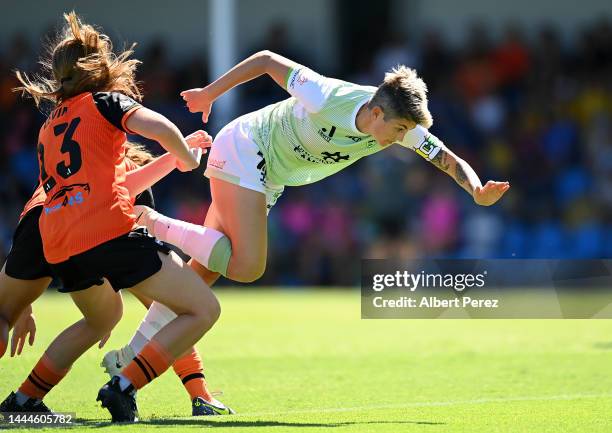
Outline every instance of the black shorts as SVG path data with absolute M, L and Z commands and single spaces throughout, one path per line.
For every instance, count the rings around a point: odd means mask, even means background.
M 106 242 L 57 264 L 50 264 L 52 271 L 61 280 L 63 287 L 59 292 L 72 292 L 86 289 L 94 285 L 102 285 L 104 277 L 108 280 L 115 291 L 131 287 L 145 280 L 159 271 L 163 264 L 157 252 L 169 254 L 170 249 L 149 235 L 144 227 L 140 227 L 126 234 Z
M 36 206 L 23 216 L 18 225 L 13 236 L 11 249 L 6 259 L 5 272 L 10 277 L 23 280 L 35 280 L 40 278 L 53 276 L 50 266 L 45 259 L 43 249 L 39 228 L 39 218 L 42 211 L 42 206 Z
M 54 278 L 51 266 L 45 259 L 39 228 L 39 220 L 43 206 L 41 205 L 33 208 L 25 214 L 19 223 L 14 233 L 11 248 L 6 260 L 5 273 L 10 277 L 23 280 L 34 280 L 45 277 Z M 150 188 L 136 197 L 135 204 L 140 205 L 145 205 L 155 209 L 153 193 Z M 59 290 L 62 291 L 75 291 L 73 290 Z M 162 251 L 166 251 L 167 249 L 163 247 Z

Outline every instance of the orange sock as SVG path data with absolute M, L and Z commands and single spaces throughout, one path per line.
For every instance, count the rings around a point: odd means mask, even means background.
M 172 356 L 154 340 L 151 340 L 133 360 L 125 367 L 121 373 L 125 378 L 129 380 L 136 390 L 140 389 L 167 370 L 173 361 Z
M 192 348 L 190 352 L 176 360 L 173 365 L 173 368 L 175 372 L 181 380 L 185 388 L 189 394 L 191 401 L 197 397 L 201 397 L 208 401 L 212 401 L 212 397 L 207 388 L 207 386 L 203 372 L 203 367 L 201 358 L 195 348 Z
M 18 391 L 29 397 L 37 399 L 43 399 L 48 392 L 56 385 L 60 382 L 63 377 L 68 373 L 69 369 L 62 370 L 55 367 L 50 359 L 45 353 L 36 365 L 24 383 L 20 387 Z

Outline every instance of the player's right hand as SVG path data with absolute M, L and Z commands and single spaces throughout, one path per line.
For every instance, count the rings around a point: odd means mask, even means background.
M 12 332 L 11 345 L 11 357 L 17 355 L 21 355 L 26 339 L 29 335 L 28 342 L 31 347 L 35 341 L 36 329 L 35 317 L 31 312 L 31 310 L 25 310 L 19 317 L 16 322 Z
M 196 148 L 203 149 L 203 153 L 206 155 L 207 149 L 211 147 L 213 139 L 206 131 L 201 130 L 197 130 L 185 137 L 186 142 L 191 149 Z
M 478 204 L 484 206 L 490 206 L 497 202 L 505 193 L 509 190 L 510 186 L 509 182 L 504 182 L 488 181 L 484 186 L 480 187 L 480 186 L 475 189 L 473 195 L 474 201 Z
M 180 93 L 181 96 L 184 100 L 190 112 L 194 113 L 197 112 L 202 112 L 202 117 L 203 123 L 207 123 L 212 107 L 213 100 L 208 93 L 207 88 L 196 88 L 194 89 L 186 90 Z

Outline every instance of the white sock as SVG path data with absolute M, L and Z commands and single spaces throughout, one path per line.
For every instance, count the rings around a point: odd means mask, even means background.
M 135 354 L 139 354 L 142 349 L 153 337 L 159 330 L 175 318 L 178 316 L 175 313 L 163 304 L 157 302 L 153 302 L 144 318 L 129 344 Z
M 128 387 L 132 385 L 130 381 L 121 374 L 117 377 L 119 377 L 119 383 L 121 391 L 125 391 Z
M 155 211 L 147 213 L 147 226 L 151 228 L 151 232 L 157 239 L 174 245 L 203 265 L 208 269 L 226 276 L 229 262 L 232 253 L 230 241 L 224 234 L 211 228 L 189 223 L 162 215 Z
M 148 342 L 149 340 L 138 330 L 137 330 L 132 338 L 129 343 L 128 346 L 132 350 L 134 354 L 138 354 L 144 347 Z

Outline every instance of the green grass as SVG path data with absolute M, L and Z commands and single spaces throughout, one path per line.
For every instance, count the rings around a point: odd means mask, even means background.
M 220 399 L 238 411 L 239 415 L 204 419 L 190 418 L 190 402 L 179 381 L 171 371 L 138 393 L 141 421 L 137 431 L 185 431 L 212 427 L 217 433 L 263 432 L 539 432 L 612 432 L 612 322 L 603 320 L 361 320 L 358 291 L 243 291 L 220 291 L 223 318 L 199 344 L 211 388 L 225 391 Z M 54 410 L 73 412 L 84 422 L 77 428 L 95 431 L 135 431 L 134 426 L 114 426 L 108 423 L 108 414 L 94 402 L 98 388 L 107 380 L 98 365 L 104 352 L 95 348 L 84 354 L 64 381 L 45 400 Z M 0 360 L 0 399 L 22 382 L 50 340 L 64 327 L 79 317 L 68 296 L 46 295 L 35 306 L 39 330 L 36 343 L 20 358 Z M 133 298 L 126 296 L 125 316 L 106 347 L 117 347 L 126 343 L 145 312 Z

